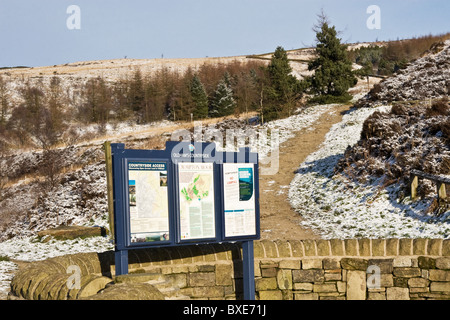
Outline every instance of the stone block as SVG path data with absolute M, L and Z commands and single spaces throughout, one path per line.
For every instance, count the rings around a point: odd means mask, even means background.
M 442 256 L 450 256 L 450 239 L 447 239 L 442 242 L 442 253 L 441 251 Z
M 386 296 L 387 300 L 410 300 L 409 292 L 408 288 L 391 287 L 386 289 Z
M 430 291 L 433 292 L 441 292 L 450 293 L 450 282 L 432 282 L 430 285 Z
M 409 278 L 395 277 L 394 278 L 394 287 L 407 288 L 408 288 L 408 282 Z
M 450 282 L 450 271 L 444 270 L 435 269 L 431 269 L 430 271 L 429 269 L 429 280 L 434 281 L 446 281 Z
M 216 284 L 219 285 L 223 285 L 225 286 L 232 285 L 232 280 L 233 274 L 232 265 L 228 264 L 217 264 L 215 267 L 216 280 Z
M 278 255 L 280 257 L 291 257 L 291 250 L 289 242 L 280 240 L 275 240 L 275 243 L 277 247 Z
M 326 270 L 324 275 L 325 279 L 325 281 L 333 281 L 342 280 L 342 276 L 341 271 L 343 270 L 339 269 L 335 269 L 333 270 Z
M 376 266 L 380 268 L 380 273 L 384 274 L 388 274 L 393 272 L 393 259 L 369 259 L 368 262 L 368 266 L 372 266 L 372 265 Z
M 259 296 L 260 300 L 283 300 L 283 296 L 281 291 L 277 290 L 267 290 L 265 291 L 261 291 L 259 292 Z
M 323 260 L 323 267 L 325 270 L 330 269 L 337 269 L 341 268 L 339 259 L 335 258 L 326 258 L 324 259 Z
M 50 236 L 58 240 L 67 240 L 71 239 L 93 237 L 102 236 L 106 236 L 106 229 L 102 227 L 95 227 L 73 226 L 60 226 L 55 228 L 46 230 L 42 230 L 37 233 L 39 237 Z
M 289 243 L 291 248 L 292 256 L 295 257 L 302 257 L 304 256 L 304 252 L 302 242 L 299 240 L 290 240 Z
M 134 274 L 126 274 L 117 276 L 114 278 L 114 282 L 117 283 L 143 283 L 154 280 L 160 280 L 162 279 L 162 275 L 157 273 L 138 273 Z
M 214 286 L 216 283 L 215 273 L 213 272 L 198 272 L 194 273 L 190 273 L 188 277 L 189 281 L 189 286 L 194 287 Z
M 437 258 L 435 261 L 436 268 L 440 269 L 449 270 L 450 270 L 450 257 L 440 257 L 442 258 Z
M 303 259 L 302 262 L 302 269 L 322 269 L 322 260 L 320 259 Z
M 410 287 L 410 297 L 411 295 L 411 294 L 418 293 L 424 293 L 429 292 L 429 287 Z
M 424 269 L 435 269 L 436 267 L 436 260 L 433 258 L 423 256 L 419 256 L 418 259 L 418 267 Z
M 399 255 L 408 256 L 408 255 L 412 255 L 412 239 L 399 239 Z
M 325 283 L 321 284 L 314 284 L 313 288 L 313 292 L 321 293 L 325 293 L 336 292 L 337 294 L 337 288 L 335 283 Z
M 395 276 L 404 278 L 419 277 L 421 276 L 421 272 L 420 268 L 410 268 L 406 267 L 404 268 L 394 268 L 394 270 L 393 272 Z
M 316 293 L 296 293 L 298 292 L 294 293 L 294 300 L 317 300 L 319 299 L 319 295 Z
M 303 282 L 322 282 L 325 280 L 324 275 L 324 270 L 314 269 L 311 269 L 307 270 L 292 270 L 293 280 L 294 283 Z
M 364 271 L 367 270 L 368 264 L 368 260 L 359 258 L 342 258 L 341 261 L 341 265 L 343 269 L 352 270 L 360 270 Z
M 347 300 L 366 300 L 366 272 L 357 270 L 348 270 L 347 273 L 347 286 L 346 290 L 347 294 Z
M 413 254 L 416 255 L 424 255 L 426 254 L 427 244 L 427 239 L 413 239 Z
M 317 255 L 320 256 L 329 256 L 331 252 L 330 249 L 330 244 L 328 240 L 318 240 L 316 241 L 317 249 Z
M 279 262 L 279 268 L 282 269 L 300 269 L 301 265 L 301 261 L 299 260 L 283 260 Z
M 180 290 L 181 295 L 185 295 L 195 299 L 219 298 L 220 298 L 224 297 L 225 293 L 224 287 L 220 286 L 207 286 L 203 287 L 189 287 L 181 289 Z
M 393 259 L 393 267 L 412 267 L 412 260 L 410 257 L 406 257 L 400 256 Z
M 261 276 L 267 278 L 271 277 L 275 277 L 277 273 L 277 268 L 273 267 L 268 267 L 270 268 L 261 268 Z
M 274 290 L 277 289 L 277 279 L 275 278 L 262 278 L 260 279 L 256 279 L 255 281 L 255 285 L 256 291 Z
M 386 300 L 386 294 L 383 290 L 383 292 L 369 292 L 368 295 L 367 300 Z
M 303 291 L 312 291 L 313 289 L 313 284 L 311 283 L 295 283 L 293 284 L 293 288 L 294 290 Z
M 386 243 L 385 239 L 372 239 L 372 256 L 384 256 L 385 254 L 385 247 Z
M 344 240 L 345 250 L 345 255 L 348 256 L 357 256 L 358 254 L 358 243 L 357 239 L 346 239 Z
M 292 274 L 291 270 L 282 269 L 277 272 L 277 277 L 276 275 L 277 280 L 278 288 L 284 290 L 289 290 L 293 288 L 293 285 Z
M 427 254 L 433 256 L 437 256 L 441 255 L 441 251 L 443 240 L 441 239 L 429 239 L 428 241 L 427 250 Z
M 399 243 L 399 239 L 393 238 L 389 239 L 386 239 L 386 256 L 398 256 Z
M 343 256 L 344 254 L 344 244 L 342 240 L 338 239 L 333 239 L 329 240 L 331 248 L 331 254 L 334 256 Z
M 420 277 L 418 278 L 412 278 L 408 279 L 408 286 L 411 287 L 427 287 L 429 283 L 429 280 Z
M 265 257 L 270 258 L 274 258 L 278 257 L 277 248 L 274 242 L 269 240 L 262 240 L 260 241 L 264 248 L 265 256 Z
M 264 249 L 262 243 L 259 241 L 254 241 L 254 258 L 264 258 Z
M 337 281 L 336 283 L 337 289 L 339 293 L 345 293 L 347 288 L 347 283 L 343 281 Z
M 314 240 L 302 240 L 303 245 L 305 254 L 305 256 L 317 256 L 316 243 Z
M 359 253 L 360 256 L 371 256 L 371 240 L 369 239 L 358 239 Z

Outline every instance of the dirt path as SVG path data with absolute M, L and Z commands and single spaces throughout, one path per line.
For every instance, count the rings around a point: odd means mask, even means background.
M 304 129 L 300 131 L 292 138 L 280 145 L 279 169 L 277 174 L 273 175 L 260 175 L 260 204 L 261 226 L 261 239 L 280 240 L 313 239 L 321 238 L 311 230 L 303 227 L 299 224 L 302 220 L 301 216 L 291 208 L 288 198 L 289 184 L 294 179 L 295 171 L 308 155 L 316 151 L 324 140 L 332 125 L 341 121 L 344 112 L 350 109 L 349 105 L 344 106 L 340 105 L 333 108 L 331 112 L 324 113 L 312 126 L 313 130 Z

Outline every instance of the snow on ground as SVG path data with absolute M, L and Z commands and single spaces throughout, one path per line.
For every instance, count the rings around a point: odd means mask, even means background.
M 89 238 L 59 241 L 53 239 L 47 242 L 43 242 L 36 236 L 31 237 L 15 238 L 0 243 L 0 257 L 5 257 L 9 259 L 26 261 L 30 262 L 35 261 L 44 260 L 48 258 L 64 255 L 86 252 L 102 252 L 115 249 L 113 245 L 108 237 L 93 237 Z M 7 295 L 10 289 L 10 282 L 13 276 L 13 272 L 17 269 L 17 265 L 11 261 L 0 261 L 0 300 Z
M 352 110 L 344 116 L 342 121 L 332 127 L 320 149 L 308 156 L 304 163 L 300 165 L 297 173 L 291 184 L 289 191 L 289 197 L 291 204 L 304 219 L 303 225 L 316 230 L 324 238 L 381 238 L 396 237 L 417 238 L 421 237 L 450 238 L 450 210 L 439 217 L 422 214 L 430 203 L 425 201 L 419 201 L 412 203 L 409 198 L 405 198 L 402 203 L 397 201 L 397 187 L 393 185 L 385 189 L 380 187 L 383 181 L 375 180 L 369 185 L 362 185 L 351 182 L 339 175 L 333 176 L 334 168 L 348 146 L 354 144 L 359 140 L 363 122 L 371 114 L 377 110 L 384 111 L 390 110 L 388 105 L 376 108 L 364 108 Z
M 250 146 L 253 152 L 258 152 L 259 159 L 263 159 L 267 156 L 284 142 L 295 136 L 295 133 L 304 129 L 312 129 L 311 127 L 314 122 L 318 120 L 321 115 L 327 112 L 333 112 L 332 108 L 336 105 L 333 104 L 329 104 L 323 105 L 310 106 L 303 109 L 298 109 L 295 114 L 287 118 L 271 121 L 264 124 L 256 128 L 258 132 L 258 139 Z M 231 147 L 231 150 L 227 144 L 226 149 L 229 151 L 238 149 Z M 244 147 L 249 145 L 240 145 Z

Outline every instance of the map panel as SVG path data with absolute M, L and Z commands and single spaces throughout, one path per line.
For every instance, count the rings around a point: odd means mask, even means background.
M 178 175 L 180 207 L 180 236 L 181 240 L 208 238 L 215 238 L 215 217 L 214 194 L 214 172 L 212 163 L 178 163 Z
M 130 230 L 132 243 L 142 242 L 165 241 L 169 241 L 169 217 L 168 202 L 167 179 L 167 163 L 163 162 L 151 162 L 137 161 L 128 163 L 128 175 L 129 177 L 128 186 L 130 217 Z

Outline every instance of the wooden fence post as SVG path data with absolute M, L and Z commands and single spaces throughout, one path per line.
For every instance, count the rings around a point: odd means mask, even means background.
M 417 196 L 418 178 L 419 177 L 414 174 L 415 173 L 411 173 L 410 179 L 411 197 L 412 200 L 415 200 Z
M 437 187 L 438 199 L 446 199 L 447 195 L 446 192 L 446 188 L 445 183 L 440 182 L 436 182 Z
M 107 184 L 108 211 L 111 238 L 114 239 L 114 211 L 113 188 L 112 164 L 111 144 L 108 140 L 104 143 L 105 155 L 106 176 Z

